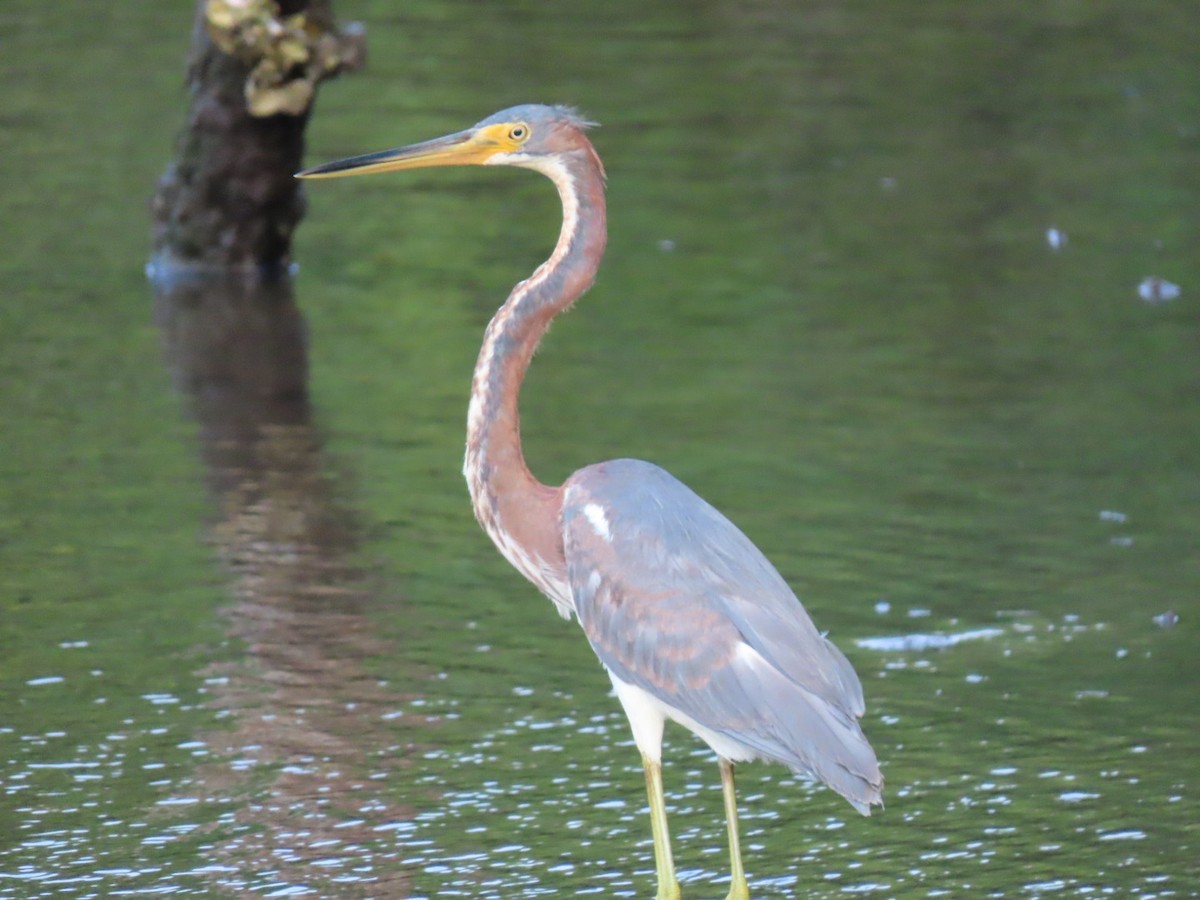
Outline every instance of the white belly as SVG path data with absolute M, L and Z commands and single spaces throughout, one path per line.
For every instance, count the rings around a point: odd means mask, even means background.
M 674 721 L 702 739 L 717 755 L 732 762 L 743 762 L 758 758 L 760 754 L 753 749 L 731 738 L 713 731 L 641 688 L 618 678 L 610 671 L 609 676 L 629 721 L 636 745 L 644 758 L 656 763 L 661 762 L 662 733 L 665 721 Z

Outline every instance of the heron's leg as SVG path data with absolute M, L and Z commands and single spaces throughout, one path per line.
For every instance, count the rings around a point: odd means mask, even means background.
M 731 861 L 731 886 L 726 900 L 751 900 L 741 858 L 738 830 L 738 817 L 735 792 L 733 763 L 722 757 L 718 757 L 721 776 Z
M 680 900 L 680 889 L 675 874 L 668 830 L 660 762 L 654 761 L 643 755 L 643 760 L 649 803 L 658 885 L 655 900 Z

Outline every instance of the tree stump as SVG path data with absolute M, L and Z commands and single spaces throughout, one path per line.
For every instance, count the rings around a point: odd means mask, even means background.
M 304 212 L 304 196 L 293 174 L 302 164 L 305 128 L 320 80 L 360 67 L 366 55 L 362 28 L 354 24 L 339 31 L 334 23 L 330 0 L 199 0 L 186 73 L 190 101 L 187 122 L 178 139 L 174 159 L 160 179 L 152 202 L 154 266 L 278 271 L 291 263 L 291 238 Z

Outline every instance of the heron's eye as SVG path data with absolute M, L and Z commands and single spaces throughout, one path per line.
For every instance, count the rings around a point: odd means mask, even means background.
M 515 142 L 522 142 L 526 140 L 529 134 L 529 130 L 528 126 L 522 123 L 511 126 L 508 133 L 509 138 Z

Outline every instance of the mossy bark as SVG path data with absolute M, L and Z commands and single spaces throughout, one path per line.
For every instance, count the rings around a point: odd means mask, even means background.
M 283 70 L 284 83 L 306 78 L 313 88 L 302 109 L 263 116 L 252 114 L 250 78 L 259 69 L 252 52 L 229 53 L 213 39 L 210 0 L 199 0 L 187 66 L 187 85 L 190 101 L 186 123 L 177 141 L 175 156 L 160 179 L 152 203 L 154 257 L 157 264 L 246 269 L 277 269 L 290 263 L 292 236 L 305 211 L 303 191 L 292 175 L 301 167 L 305 131 L 317 80 L 335 73 L 341 66 L 315 72 L 301 63 Z M 282 23 L 295 16 L 302 26 L 291 30 L 302 37 L 335 34 L 330 0 L 276 0 L 263 5 Z

